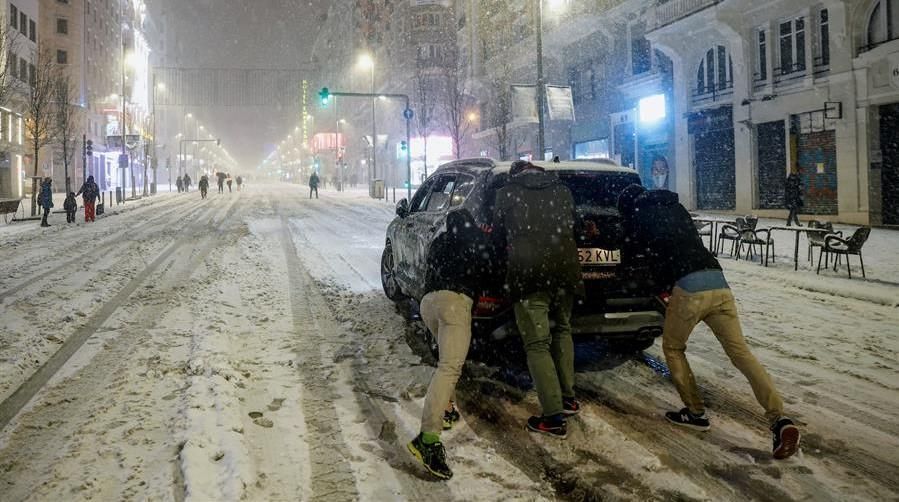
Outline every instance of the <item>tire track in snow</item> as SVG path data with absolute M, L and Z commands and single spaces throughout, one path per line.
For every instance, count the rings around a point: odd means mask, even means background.
M 23 483 L 41 483 L 41 488 L 60 490 L 58 478 L 49 483 L 34 478 L 34 470 L 45 476 L 51 476 L 58 467 L 86 450 L 91 452 L 90 461 L 98 463 L 109 462 L 110 444 L 81 445 L 82 432 L 95 436 L 104 425 L 96 422 L 108 407 L 122 406 L 127 410 L 138 415 L 123 423 L 133 423 L 136 430 L 141 430 L 140 410 L 128 403 L 143 400 L 131 393 L 125 394 L 127 365 L 136 352 L 136 347 L 148 341 L 146 337 L 164 317 L 167 303 L 148 302 L 140 297 L 123 296 L 127 287 L 103 306 L 117 309 L 136 305 L 138 310 L 121 329 L 118 336 L 104 345 L 104 349 L 73 377 L 60 382 L 37 398 L 45 400 L 21 418 L 21 426 L 16 429 L 3 449 L 15 454 L 7 456 L 9 472 L 0 471 L 0 478 L 8 476 Z M 205 219 L 207 214 L 224 215 L 220 222 L 225 223 L 238 207 L 233 201 L 224 207 L 207 207 L 205 213 L 190 225 L 184 236 L 174 241 L 146 270 L 158 272 L 154 296 L 176 291 L 190 280 L 190 276 L 171 267 L 172 262 L 186 259 L 188 268 L 199 264 L 218 244 L 210 235 L 223 232 L 220 227 L 210 227 Z M 72 488 L 72 493 L 87 489 L 102 490 L 110 480 L 126 490 L 118 495 L 125 498 L 139 495 L 122 486 L 131 481 L 110 477 L 101 480 L 86 477 L 74 481 L 82 486 Z M 174 462 L 172 494 L 173 500 L 183 500 L 184 487 L 178 483 L 181 479 L 179 466 Z M 155 452 L 168 459 L 178 458 L 175 448 L 170 452 Z M 35 496 L 34 487 L 25 487 L 29 492 L 22 499 Z M 116 458 L 118 468 L 125 469 L 124 458 Z M 187 255 L 175 252 L 189 247 L 193 252 Z M 14 471 L 23 469 L 31 471 L 29 476 Z M 89 326 L 99 326 L 103 323 L 87 322 Z M 54 434 L 58 439 L 47 438 L 47 434 Z M 32 463 L 38 463 L 38 469 L 31 469 Z M 46 402 L 51 397 L 55 400 L 59 402 Z M 47 443 L 56 444 L 48 449 Z M 145 492 L 148 486 L 141 484 Z
M 146 280 L 178 250 L 195 239 L 194 235 L 187 235 L 178 239 L 165 248 L 155 259 L 108 301 L 64 342 L 60 348 L 30 377 L 0 403 L 0 430 L 4 429 L 8 424 L 78 350 L 127 300 Z M 207 208 L 206 214 L 215 212 L 218 208 Z M 232 209 L 235 207 L 232 201 Z
M 36 275 L 30 275 L 29 271 L 20 275 L 27 277 L 27 279 L 20 283 L 10 287 L 6 290 L 0 292 L 0 304 L 4 304 L 9 300 L 15 297 L 16 293 L 28 287 L 32 287 L 39 285 L 39 281 L 53 276 L 59 272 L 68 268 L 76 264 L 84 261 L 84 256 L 78 256 L 70 260 L 65 261 L 57 266 Z M 161 221 L 184 207 L 177 207 L 156 215 L 143 222 L 138 228 L 139 231 L 150 228 L 155 221 Z M 123 229 L 110 236 L 108 236 L 94 246 L 103 249 L 110 245 L 120 242 L 125 232 L 129 231 L 129 229 Z M 202 207 L 198 204 L 194 204 L 186 210 L 190 212 L 184 215 L 185 219 L 199 212 Z M 136 240 L 136 235 L 131 235 L 127 237 L 130 243 Z M 150 235 L 147 231 L 146 235 Z M 27 254 L 27 250 L 23 253 Z
M 350 454 L 342 436 L 338 414 L 334 404 L 339 397 L 328 381 L 336 370 L 331 362 L 323 360 L 322 346 L 330 341 L 317 324 L 308 291 L 315 287 L 299 258 L 297 249 L 293 241 L 287 216 L 281 214 L 283 250 L 287 264 L 290 305 L 294 329 L 297 336 L 297 352 L 300 358 L 299 368 L 305 386 L 302 398 L 302 405 L 307 425 L 311 467 L 311 490 L 313 500 L 339 501 L 344 500 L 357 500 L 361 497 L 356 486 L 356 479 L 349 461 Z M 279 213 L 277 203 L 274 212 Z

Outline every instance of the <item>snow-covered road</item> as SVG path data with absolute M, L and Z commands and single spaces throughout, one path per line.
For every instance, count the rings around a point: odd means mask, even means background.
M 586 406 L 564 443 L 531 435 L 521 425 L 538 408 L 534 394 L 519 384 L 523 373 L 519 362 L 472 359 L 459 386 L 464 424 L 445 437 L 455 478 L 435 484 L 411 458 L 403 446 L 417 431 L 424 392 L 432 369 L 420 342 L 421 326 L 405 319 L 380 291 L 378 272 L 385 229 L 393 214 L 392 206 L 354 193 L 322 193 L 321 200 L 306 200 L 302 186 L 260 184 L 240 193 L 209 196 L 169 194 L 136 204 L 91 226 L 0 229 L 0 417 L 34 389 L 38 394 L 0 430 L 0 500 L 537 500 L 541 499 L 670 500 L 894 500 L 899 495 L 899 301 L 899 233 L 875 229 L 866 258 L 870 281 L 848 280 L 830 271 L 819 277 L 804 267 L 794 273 L 788 246 L 779 246 L 776 267 L 722 260 L 740 306 L 747 338 L 770 371 L 805 433 L 802 453 L 785 463 L 770 460 L 770 439 L 748 385 L 703 326 L 695 332 L 688 352 L 712 412 L 713 430 L 704 434 L 672 429 L 660 414 L 679 405 L 655 346 L 644 356 L 610 355 L 590 345 L 578 372 L 578 386 Z

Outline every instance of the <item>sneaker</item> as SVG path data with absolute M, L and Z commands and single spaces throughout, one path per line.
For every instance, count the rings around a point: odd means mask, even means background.
M 581 406 L 578 400 L 574 398 L 563 398 L 563 414 L 567 416 L 571 416 L 579 414 L 581 410 Z
M 543 417 L 533 416 L 527 420 L 527 427 L 529 431 L 545 434 L 560 439 L 567 439 L 567 427 L 564 418 Z
M 688 408 L 684 408 L 677 412 L 668 412 L 664 415 L 668 421 L 674 424 L 700 431 L 708 431 L 710 428 L 710 423 L 704 412 L 702 415 L 695 415 L 690 412 Z
M 771 428 L 773 435 L 773 455 L 775 459 L 785 459 L 795 454 L 798 450 L 801 436 L 799 430 L 791 420 L 787 418 L 780 418 Z
M 420 434 L 415 439 L 408 443 L 407 447 L 410 453 L 423 464 L 428 471 L 437 478 L 445 480 L 452 478 L 453 474 L 446 462 L 446 453 L 442 443 L 425 444 L 422 439 L 422 435 Z
M 443 430 L 449 430 L 453 428 L 456 422 L 458 422 L 461 418 L 460 414 L 454 404 L 451 411 L 445 411 L 443 418 Z

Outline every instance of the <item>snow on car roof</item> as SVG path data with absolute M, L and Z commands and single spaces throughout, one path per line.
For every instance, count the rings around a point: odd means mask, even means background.
M 620 166 L 612 160 L 608 159 L 598 159 L 587 161 L 562 161 L 557 163 L 550 161 L 532 161 L 532 163 L 548 171 L 595 171 L 629 173 L 636 173 L 633 169 Z M 509 172 L 511 167 L 512 161 L 497 161 L 487 158 L 476 158 L 474 159 L 464 159 L 448 163 L 441 167 L 459 166 L 472 167 L 478 167 L 490 169 L 497 174 L 504 174 Z

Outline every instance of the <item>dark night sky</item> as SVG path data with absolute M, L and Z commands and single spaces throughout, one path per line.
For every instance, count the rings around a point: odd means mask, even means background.
M 170 59 L 167 66 L 176 66 L 210 68 L 297 68 L 309 58 L 319 19 L 327 10 L 329 2 L 324 0 L 148 0 L 151 12 L 155 14 L 161 9 L 169 16 L 168 30 L 178 35 L 178 46 L 169 47 Z M 282 139 L 290 125 L 296 121 L 297 110 L 267 108 L 231 108 L 227 109 L 190 109 L 205 124 L 218 134 L 234 157 L 249 169 L 255 166 L 264 155 L 265 145 Z

